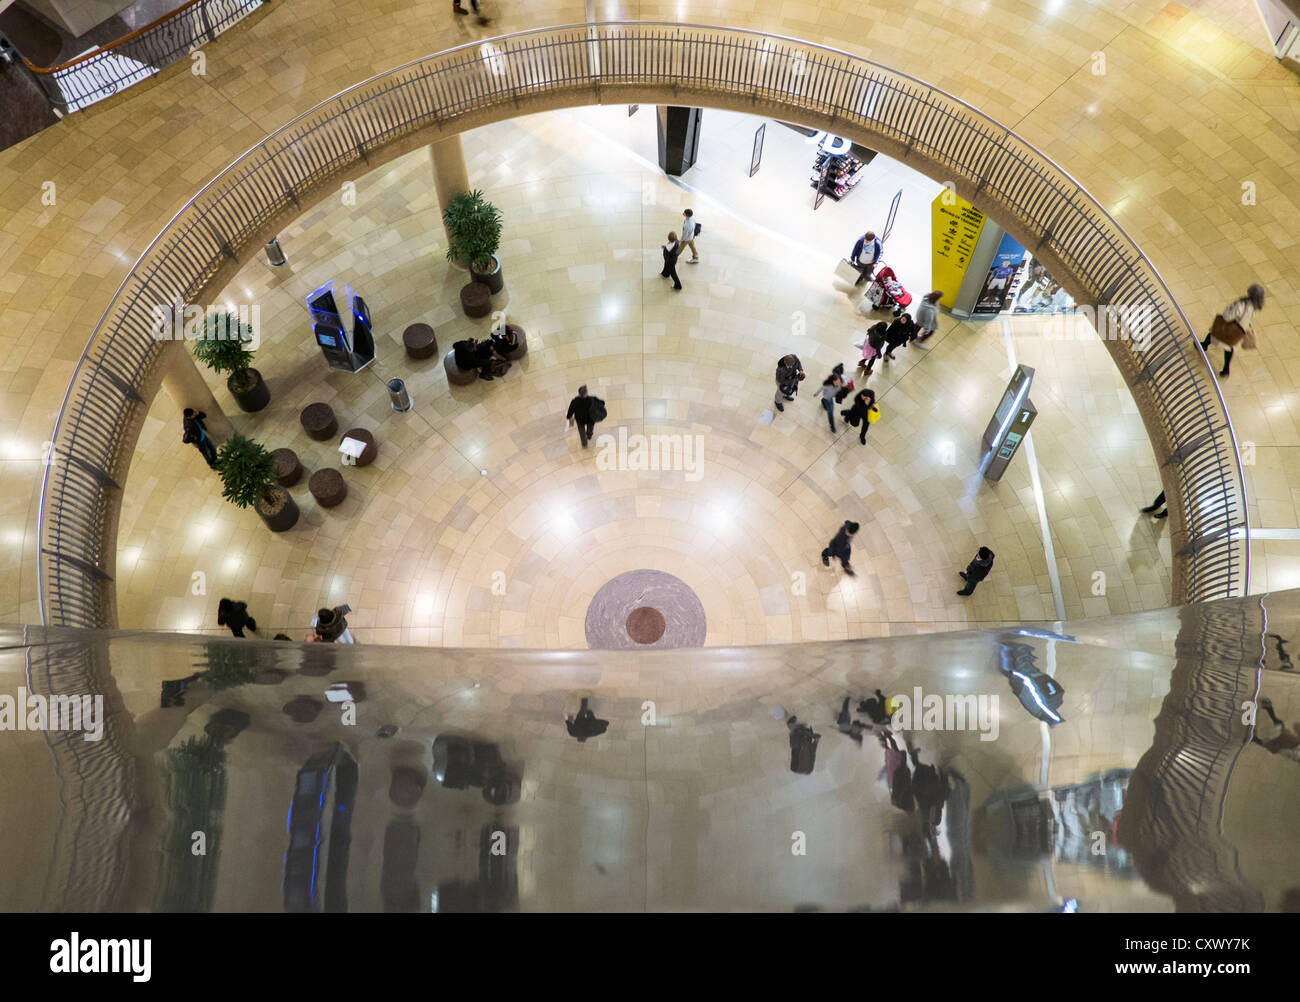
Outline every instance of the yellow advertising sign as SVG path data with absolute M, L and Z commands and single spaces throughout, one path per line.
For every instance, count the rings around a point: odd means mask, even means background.
M 932 270 L 933 288 L 942 290 L 941 305 L 951 308 L 962 282 L 986 219 L 985 215 L 946 188 L 932 201 Z

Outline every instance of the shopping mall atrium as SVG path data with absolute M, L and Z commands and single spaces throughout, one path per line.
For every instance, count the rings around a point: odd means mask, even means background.
M 412 0 L 0 0 L 0 855 L 0 912 L 1297 912 L 1300 904 L 1300 336 L 1300 3 L 1295 0 L 705 0 Z

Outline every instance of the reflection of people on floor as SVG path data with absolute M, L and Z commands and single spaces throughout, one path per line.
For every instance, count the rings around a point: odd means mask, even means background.
M 185 705 L 184 694 L 190 684 L 200 678 L 200 674 L 196 673 L 184 679 L 170 680 L 163 681 L 161 685 L 161 708 L 180 707 Z
M 566 726 L 569 734 L 580 742 L 584 742 L 589 738 L 603 734 L 608 726 L 608 720 L 598 719 L 589 707 L 587 698 L 582 698 L 579 710 L 576 717 L 570 718 L 566 717 Z
M 1278 634 L 1272 633 L 1268 633 L 1265 638 L 1270 638 L 1276 641 L 1278 659 L 1281 661 L 1280 668 L 1284 671 L 1294 671 L 1295 669 L 1291 657 L 1285 650 L 1285 646 L 1288 642 Z
M 850 711 L 851 696 L 845 696 L 836 721 L 839 731 L 847 735 L 858 744 L 861 745 L 864 732 L 870 729 L 870 725 L 852 719 Z
M 949 782 L 943 769 L 923 763 L 919 760 L 920 750 L 908 744 L 914 769 L 912 787 L 916 802 L 920 806 L 924 822 L 933 830 L 941 823 L 943 808 L 949 794 Z
M 900 750 L 892 734 L 885 734 L 880 740 L 885 756 L 885 774 L 892 804 L 899 809 L 910 813 L 915 807 L 912 785 L 912 777 L 908 767 L 906 753 Z
M 891 716 L 888 709 L 888 701 L 881 690 L 876 688 L 874 698 L 859 701 L 858 713 L 867 715 L 875 725 L 884 725 L 889 723 Z
M 792 715 L 787 720 L 791 758 L 790 768 L 793 773 L 804 775 L 811 774 L 814 768 L 816 751 L 821 735 L 816 733 L 809 725 L 798 722 L 797 717 Z
M 1256 731 L 1251 741 L 1262 746 L 1271 753 L 1278 754 L 1300 763 L 1300 735 L 1276 716 L 1272 702 L 1268 697 L 1260 697 L 1259 706 L 1265 715 L 1256 719 Z

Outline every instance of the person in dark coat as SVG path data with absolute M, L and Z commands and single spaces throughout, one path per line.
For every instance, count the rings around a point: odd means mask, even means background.
M 993 564 L 995 554 L 988 548 L 981 545 L 976 556 L 968 565 L 967 570 L 958 573 L 966 583 L 962 590 L 957 591 L 956 595 L 968 596 L 974 592 L 976 585 L 986 578 Z
M 1166 495 L 1163 489 L 1151 504 L 1139 510 L 1143 513 L 1152 514 L 1154 518 L 1161 519 L 1167 517 Z
M 773 402 L 778 411 L 784 411 L 782 400 L 789 402 L 793 401 L 798 389 L 798 383 L 805 378 L 805 373 L 798 357 L 793 354 L 788 354 L 779 360 L 775 371 L 776 391 Z
M 183 444 L 194 444 L 210 468 L 216 470 L 218 466 L 216 459 L 217 454 L 215 445 L 207 434 L 204 422 L 206 413 L 190 408 L 186 408 L 183 413 Z
M 886 334 L 889 328 L 889 324 L 881 320 L 869 328 L 862 346 L 864 352 L 858 366 L 865 369 L 864 376 L 871 376 L 875 361 L 884 353 L 886 341 Z
M 850 576 L 855 576 L 850 563 L 851 553 L 851 538 L 859 530 L 859 524 L 852 521 L 845 521 L 836 535 L 822 552 L 821 557 L 824 566 L 830 566 L 830 557 L 834 556 L 840 560 L 844 572 Z
M 576 422 L 582 447 L 587 449 L 589 441 L 594 433 L 594 420 L 592 414 L 592 405 L 595 398 L 588 395 L 588 389 L 586 385 L 581 385 L 578 390 L 578 395 L 571 400 L 566 416 L 567 423 L 571 428 Z
M 885 754 L 885 774 L 893 806 L 910 813 L 915 807 L 912 786 L 912 779 L 907 762 L 907 754 L 898 748 L 895 739 L 892 735 L 886 734 L 881 737 L 880 742 Z
M 865 439 L 870 423 L 871 412 L 875 405 L 876 397 L 874 391 L 864 388 L 854 396 L 852 406 L 847 410 L 841 411 L 841 416 L 852 426 L 860 426 L 860 444 L 865 445 Z
M 227 626 L 235 637 L 244 638 L 244 627 L 256 633 L 255 621 L 247 612 L 247 603 L 240 601 L 234 601 L 223 597 L 219 602 L 218 608 L 217 625 L 222 626 Z
M 673 289 L 679 291 L 683 289 L 676 271 L 676 265 L 680 252 L 680 245 L 676 232 L 670 232 L 667 237 L 668 243 L 661 245 L 664 261 L 664 266 L 660 276 L 664 278 L 671 278 L 674 283 Z
M 337 643 L 346 633 L 350 639 L 346 614 L 351 609 L 346 605 L 342 605 L 331 608 L 323 608 L 319 609 L 313 626 L 314 634 L 320 642 Z
M 894 350 L 909 343 L 917 337 L 918 330 L 909 313 L 904 313 L 890 324 L 885 336 L 885 346 L 884 359 L 889 362 L 894 360 Z
M 580 742 L 584 742 L 589 738 L 603 734 L 608 726 L 608 720 L 598 719 L 589 707 L 587 698 L 582 698 L 578 714 L 573 718 L 566 718 L 566 726 L 568 733 Z

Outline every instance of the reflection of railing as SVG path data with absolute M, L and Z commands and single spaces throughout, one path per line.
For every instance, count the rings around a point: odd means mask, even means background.
M 208 43 L 267 0 L 191 0 L 184 6 L 105 46 L 54 67 L 37 67 L 24 59 L 52 106 L 62 113 L 76 111 L 153 75 L 194 49 Z
M 1244 486 L 1233 433 L 1223 401 L 1189 324 L 1148 259 L 1082 187 L 1033 147 L 956 98 L 870 61 L 808 43 L 738 30 L 668 24 L 611 23 L 524 32 L 431 55 L 352 87 L 280 128 L 224 170 L 178 213 L 136 263 L 108 307 L 77 366 L 55 426 L 53 459 L 43 484 L 38 568 L 43 619 L 50 624 L 93 626 L 112 622 L 112 547 L 119 495 L 146 400 L 140 395 L 156 374 L 164 346 L 150 337 L 156 305 L 193 300 L 315 198 L 335 175 L 373 162 L 371 155 L 433 128 L 453 131 L 547 107 L 656 99 L 741 106 L 834 126 L 837 131 L 920 159 L 1028 239 L 1039 256 L 1058 264 L 1091 303 L 1147 307 L 1151 322 L 1142 339 L 1106 342 L 1142 408 L 1156 450 L 1165 463 L 1175 530 L 1174 602 L 1243 594 L 1248 577 Z

